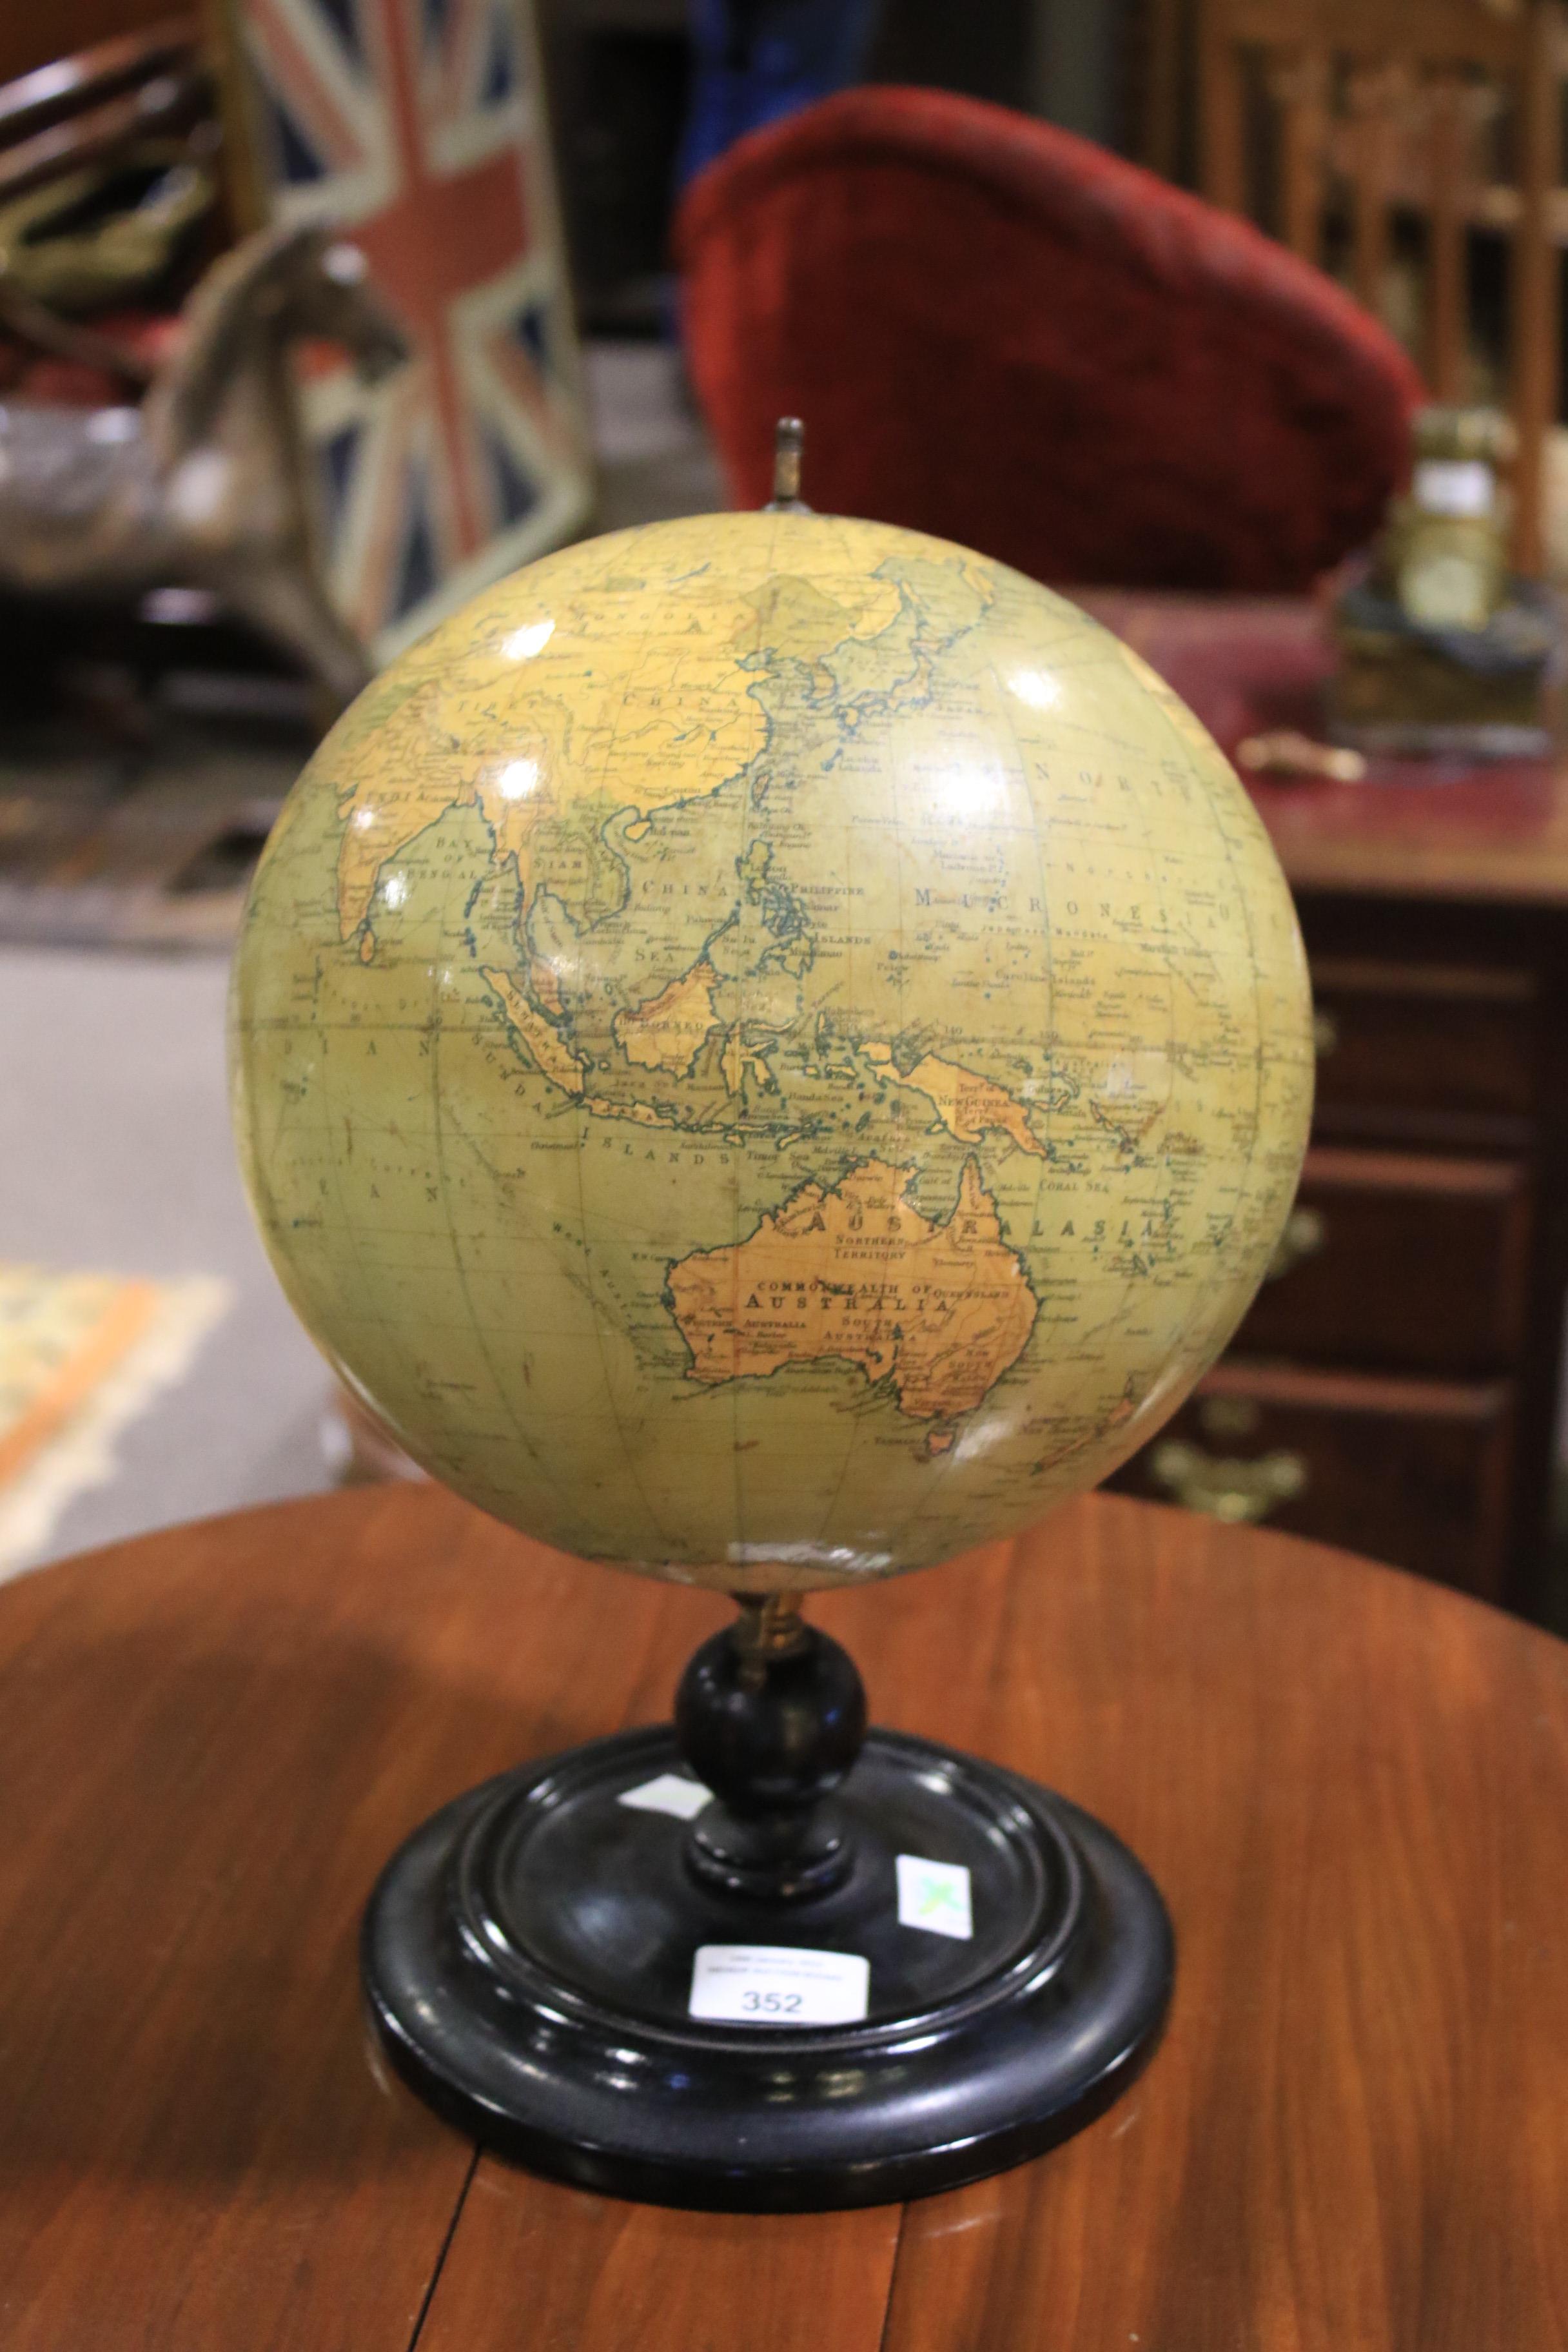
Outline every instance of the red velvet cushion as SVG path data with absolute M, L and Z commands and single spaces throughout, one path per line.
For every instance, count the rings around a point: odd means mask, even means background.
M 1044 580 L 1259 590 L 1297 590 L 1371 535 L 1407 465 L 1410 414 L 1422 394 L 1416 372 L 1386 331 L 1328 279 L 1251 227 L 1073 135 L 991 105 L 943 93 L 870 86 L 837 96 L 742 141 L 692 184 L 677 222 L 689 367 L 739 505 L 767 498 L 773 420 L 795 412 L 808 423 L 806 496 L 815 507 L 912 525 L 972 545 Z

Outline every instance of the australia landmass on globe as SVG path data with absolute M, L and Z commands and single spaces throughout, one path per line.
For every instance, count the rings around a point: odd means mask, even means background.
M 861 1366 L 873 1381 L 889 1378 L 903 1412 L 917 1419 L 951 1418 L 973 1410 L 1023 1350 L 1037 1307 L 1021 1258 L 1003 1243 L 997 1213 L 973 1160 L 965 1161 L 953 1214 L 941 1224 L 923 1217 L 906 1197 L 913 1173 L 874 1160 L 855 1168 L 832 1191 L 809 1183 L 742 1243 L 680 1257 L 669 1268 L 668 1293 L 676 1318 L 692 1350 L 691 1377 L 705 1383 L 770 1375 L 784 1367 L 831 1356 Z

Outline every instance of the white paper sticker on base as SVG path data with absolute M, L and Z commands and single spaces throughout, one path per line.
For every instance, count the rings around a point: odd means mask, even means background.
M 617 1802 L 633 1809 L 663 1813 L 683 1820 L 691 1821 L 711 1800 L 711 1791 L 701 1782 L 673 1773 L 664 1773 L 621 1794 Z
M 866 2019 L 868 1995 L 868 1962 L 854 1954 L 764 1946 L 722 1945 L 698 1948 L 694 1961 L 689 2014 L 698 2019 L 772 2026 L 847 2024 Z
M 900 1853 L 896 1858 L 899 1919 L 903 1926 L 965 1940 L 973 1938 L 970 1873 L 966 1867 Z

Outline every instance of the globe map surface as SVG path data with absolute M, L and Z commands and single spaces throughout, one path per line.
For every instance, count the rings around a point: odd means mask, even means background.
M 1020 1526 L 1108 1473 L 1166 1417 L 1226 1340 L 1259 1281 L 1295 1189 L 1310 1111 L 1311 1065 L 1305 962 L 1288 892 L 1251 803 L 1202 727 L 1133 655 L 1061 597 L 953 545 L 879 525 L 768 511 L 659 523 L 577 545 L 506 579 L 395 662 L 338 723 L 296 786 L 258 872 L 235 972 L 231 1040 L 237 1121 L 251 1200 L 281 1280 L 317 1342 L 422 1465 L 497 1516 L 576 1553 L 735 1590 L 823 1584 L 922 1565 Z

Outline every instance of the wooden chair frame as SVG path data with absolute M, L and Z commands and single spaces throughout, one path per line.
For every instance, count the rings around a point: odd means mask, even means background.
M 1468 234 L 1476 225 L 1504 228 L 1510 240 L 1510 403 L 1516 431 L 1514 562 L 1527 575 L 1542 570 L 1545 441 L 1557 418 L 1560 288 L 1556 212 L 1565 37 L 1562 0 L 1204 0 L 1197 24 L 1201 188 L 1214 203 L 1250 214 L 1249 74 L 1261 58 L 1279 132 L 1279 229 L 1294 251 L 1321 263 L 1331 174 L 1349 184 L 1351 284 L 1361 300 L 1377 309 L 1389 257 L 1393 206 L 1414 193 L 1399 173 L 1399 110 L 1415 106 L 1425 185 L 1414 194 L 1428 226 L 1426 369 L 1434 397 L 1452 401 L 1463 394 Z M 1476 91 L 1489 86 L 1512 109 L 1515 186 L 1485 188 L 1468 175 Z
M 0 195 L 8 198 L 149 138 L 182 133 L 212 111 L 214 100 L 195 19 L 180 17 L 141 33 L 121 36 L 0 86 Z

